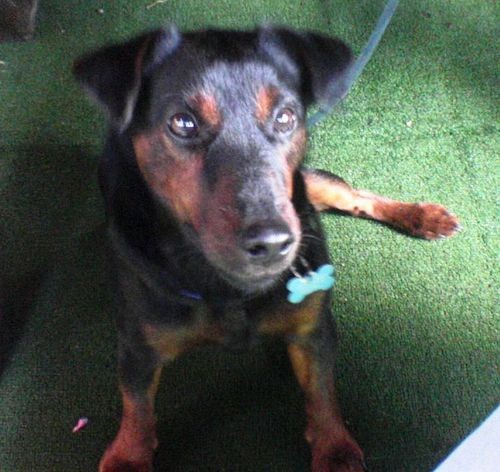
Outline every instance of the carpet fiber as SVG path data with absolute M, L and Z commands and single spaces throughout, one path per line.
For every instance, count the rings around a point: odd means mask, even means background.
M 424 472 L 429 471 L 496 406 L 499 398 L 500 324 L 498 310 L 498 234 L 499 143 L 498 48 L 500 3 L 481 0 L 441 1 L 421 0 L 402 3 L 375 55 L 341 109 L 312 130 L 307 164 L 333 171 L 358 187 L 404 200 L 441 202 L 459 216 L 464 230 L 451 240 L 432 243 L 411 239 L 375 223 L 334 215 L 323 217 L 337 274 L 334 308 L 342 335 L 337 370 L 340 395 L 348 425 L 365 451 L 371 472 Z M 242 28 L 266 21 L 338 35 L 360 51 L 382 9 L 384 1 L 348 0 L 320 1 L 260 0 L 252 2 L 178 0 L 160 1 L 41 0 L 34 40 L 26 43 L 0 44 L 0 312 L 4 344 L 18 338 L 0 377 L 0 471 L 5 472 L 86 472 L 94 470 L 104 447 L 116 431 L 120 413 L 115 371 L 115 340 L 102 227 L 103 210 L 95 179 L 96 161 L 105 131 L 103 118 L 78 89 L 70 74 L 71 61 L 78 55 L 107 42 L 127 37 L 145 29 L 173 22 L 185 29 L 213 26 Z M 282 348 L 271 343 L 244 355 L 211 348 L 186 356 L 166 371 L 158 399 L 160 448 L 156 463 L 158 471 L 197 471 L 288 472 L 308 470 L 309 454 L 302 433 L 305 425 L 303 401 Z M 75 435 L 70 432 L 80 415 L 89 417 L 87 429 Z

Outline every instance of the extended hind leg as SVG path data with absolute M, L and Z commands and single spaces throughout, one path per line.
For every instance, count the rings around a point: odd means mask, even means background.
M 303 169 L 302 173 L 305 180 L 308 198 L 317 211 L 336 210 L 345 212 L 353 216 L 367 218 L 382 222 L 405 232 L 413 236 L 431 240 L 451 236 L 461 229 L 457 218 L 441 205 L 432 203 L 409 203 L 394 200 L 362 190 L 356 190 L 339 177 L 324 171 Z

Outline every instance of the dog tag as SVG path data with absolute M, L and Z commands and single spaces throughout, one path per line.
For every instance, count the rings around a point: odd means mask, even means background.
M 321 265 L 316 271 L 310 271 L 305 277 L 295 277 L 289 280 L 286 286 L 289 292 L 287 299 L 290 303 L 297 304 L 301 302 L 309 295 L 318 291 L 326 291 L 332 288 L 335 282 L 333 275 L 334 273 L 334 267 L 330 264 Z

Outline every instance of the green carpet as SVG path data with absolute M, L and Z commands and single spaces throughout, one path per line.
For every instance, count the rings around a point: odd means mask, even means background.
M 338 275 L 334 303 L 342 336 L 338 365 L 339 393 L 350 428 L 366 452 L 371 472 L 429 472 L 497 403 L 499 398 L 500 323 L 498 309 L 498 235 L 499 141 L 498 48 L 500 3 L 482 0 L 434 1 L 403 1 L 370 65 L 340 110 L 312 131 L 308 164 L 336 172 L 356 186 L 401 199 L 442 202 L 460 217 L 464 230 L 451 240 L 430 243 L 406 237 L 374 223 L 333 215 L 323 217 Z M 96 160 L 105 130 L 103 118 L 75 86 L 69 70 L 74 57 L 105 42 L 124 38 L 144 29 L 173 21 L 186 30 L 205 26 L 246 27 L 265 21 L 340 35 L 359 52 L 384 5 L 384 1 L 348 0 L 322 1 L 261 0 L 252 2 L 177 0 L 163 2 L 145 1 L 41 0 L 36 34 L 33 42 L 0 44 L 0 297 L 3 332 L 20 336 L 0 379 L 0 471 L 5 472 L 86 472 L 94 470 L 104 447 L 116 430 L 120 409 L 114 366 L 115 339 L 102 233 L 102 206 L 95 179 Z M 187 356 L 167 371 L 158 398 L 160 448 L 157 471 L 291 472 L 308 470 L 308 449 L 301 436 L 305 424 L 301 396 L 281 347 L 270 344 L 247 354 L 235 355 L 213 348 Z M 70 432 L 79 416 L 89 416 L 89 426 L 78 435 Z

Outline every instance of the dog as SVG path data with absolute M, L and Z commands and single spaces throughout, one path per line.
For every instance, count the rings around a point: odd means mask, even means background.
M 385 223 L 414 236 L 430 239 L 452 236 L 459 228 L 457 218 L 438 204 L 401 202 L 354 189 L 336 175 L 303 167 L 307 138 L 305 118 L 309 105 L 325 102 L 342 88 L 346 71 L 353 59 L 350 48 L 341 40 L 313 33 L 268 26 L 249 31 L 209 30 L 182 33 L 173 26 L 146 33 L 125 43 L 105 47 L 74 62 L 74 76 L 107 114 L 111 128 L 99 168 L 99 179 L 105 202 L 110 244 L 117 283 L 119 354 L 119 378 L 123 407 L 120 429 L 99 463 L 100 472 L 150 471 L 157 442 L 153 404 L 162 366 L 188 351 L 209 342 L 240 348 L 252 345 L 262 336 L 278 336 L 285 340 L 293 370 L 305 395 L 307 422 L 305 436 L 311 447 L 313 472 L 365 471 L 364 453 L 344 425 L 336 399 L 332 369 L 335 355 L 335 330 L 329 290 L 316 290 L 298 304 L 287 299 L 287 282 L 294 277 L 302 279 L 330 261 L 317 212 L 335 210 Z

